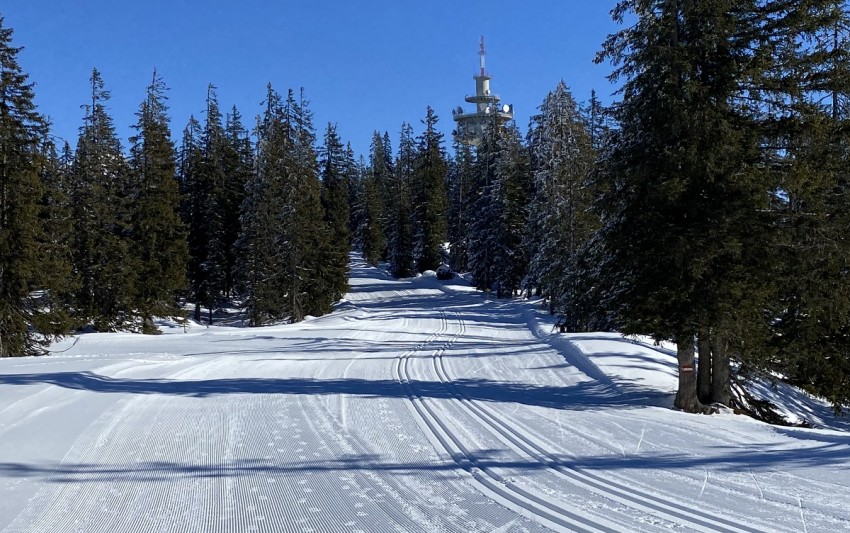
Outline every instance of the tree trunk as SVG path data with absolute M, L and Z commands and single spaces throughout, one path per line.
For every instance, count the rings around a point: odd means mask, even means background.
M 706 328 L 699 331 L 698 342 L 697 395 L 701 403 L 706 403 L 711 400 L 712 380 L 712 356 L 709 330 Z
M 196 301 L 194 311 L 194 318 L 195 322 L 200 324 L 201 320 L 201 310 L 200 303 Z
M 677 357 L 679 368 L 679 380 L 678 389 L 675 400 L 674 406 L 686 412 L 693 413 L 703 413 L 707 412 L 705 408 L 700 402 L 697 396 L 696 378 L 695 365 L 694 335 L 690 334 L 677 338 Z
M 731 376 L 730 362 L 728 352 L 728 342 L 726 338 L 721 335 L 717 335 L 713 341 L 712 346 L 713 355 L 712 362 L 712 372 L 713 378 L 711 392 L 712 390 L 711 398 L 712 402 L 730 406 L 732 397 L 730 384 Z
M 213 309 L 211 305 L 208 310 L 208 323 L 209 325 L 213 325 Z

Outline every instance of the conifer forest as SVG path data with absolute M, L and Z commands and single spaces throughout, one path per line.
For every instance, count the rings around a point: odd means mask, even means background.
M 92 69 L 89 101 L 68 103 L 85 109 L 76 143 L 58 143 L 36 99 L 11 28 L 0 17 L 0 357 L 39 355 L 56 339 L 77 332 L 124 331 L 155 335 L 158 317 L 181 317 L 212 326 L 228 310 L 240 313 L 246 326 L 260 326 L 327 314 L 347 291 L 351 250 L 400 279 L 448 265 L 492 299 L 539 298 L 564 332 L 613 331 L 675 342 L 680 371 L 675 406 L 688 412 L 709 412 L 718 404 L 735 407 L 741 389 L 735 384 L 751 375 L 770 375 L 828 400 L 838 411 L 850 405 L 850 8 L 846 0 L 621 0 L 611 12 L 622 28 L 601 43 L 596 62 L 607 65 L 617 92 L 614 103 L 604 106 L 596 94 L 574 95 L 566 78 L 544 95 L 529 125 L 492 123 L 478 146 L 464 145 L 441 132 L 442 111 L 422 103 L 422 121 L 389 132 L 373 131 L 369 153 L 357 155 L 333 124 L 314 125 L 308 89 L 256 88 L 263 109 L 222 108 L 213 83 L 199 99 L 199 115 L 178 126 L 169 117 L 166 80 L 154 70 L 144 99 L 136 109 L 111 109 L 109 81 Z M 114 113 L 135 115 L 134 134 L 123 143 L 112 124 Z

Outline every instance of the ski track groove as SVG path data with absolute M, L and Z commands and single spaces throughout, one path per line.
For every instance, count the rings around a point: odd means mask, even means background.
M 423 422 L 429 433 L 456 464 L 470 475 L 485 495 L 524 516 L 556 530 L 579 532 L 598 532 L 615 533 L 620 530 L 617 525 L 606 521 L 595 521 L 562 508 L 547 500 L 520 487 L 491 469 L 481 464 L 439 417 L 426 399 L 419 394 L 415 386 L 409 367 L 411 356 L 424 350 L 448 331 L 448 321 L 445 316 L 445 312 L 441 311 L 441 324 L 439 330 L 423 342 L 398 357 L 395 366 L 396 379 L 401 383 L 419 419 Z M 456 334 L 444 346 L 449 347 L 460 335 Z
M 435 352 L 433 358 L 434 368 L 440 380 L 450 388 L 460 405 L 464 406 L 469 414 L 493 430 L 517 453 L 528 456 L 542 463 L 561 477 L 573 484 L 637 510 L 690 527 L 692 531 L 717 531 L 729 533 L 741 532 L 760 533 L 762 530 L 720 517 L 716 517 L 689 506 L 677 505 L 670 501 L 644 492 L 640 492 L 592 473 L 560 464 L 559 460 L 524 431 L 511 425 L 493 414 L 489 407 L 485 407 L 483 403 L 468 398 L 457 388 L 447 372 L 443 355 L 454 339 L 461 337 L 465 331 L 465 323 L 460 313 L 456 312 L 460 327 L 458 334 L 448 343 Z
M 755 501 L 770 503 L 785 511 L 791 510 L 796 512 L 798 508 L 797 498 L 774 490 L 768 490 L 764 492 L 773 496 L 772 498 L 761 497 L 756 500 L 755 494 L 752 490 L 738 489 L 727 484 L 724 490 L 742 497 Z M 713 433 L 700 430 L 698 425 L 689 425 L 684 429 L 675 428 L 653 420 L 645 420 L 646 424 L 663 427 L 665 431 L 672 431 L 686 436 L 690 436 L 695 433 L 701 437 L 720 445 L 725 445 L 727 441 Z M 573 426 L 569 431 L 574 435 L 592 444 L 601 449 L 607 449 L 617 453 L 609 447 L 610 442 L 597 437 Z M 622 341 L 657 351 L 665 355 L 669 355 L 667 350 L 625 336 Z M 669 475 L 701 486 L 703 482 L 702 474 L 695 476 L 674 472 Z M 644 442 L 660 448 L 679 452 L 680 448 L 648 440 Z M 627 416 L 608 412 L 599 412 L 607 418 L 620 419 L 628 418 Z M 734 434 L 740 437 L 742 441 L 752 437 L 747 433 L 735 430 Z M 561 382 L 568 386 L 572 385 L 563 375 L 555 372 L 555 374 Z M 617 388 L 617 381 L 609 380 L 608 384 Z M 807 483 L 819 485 L 817 481 L 806 479 Z M 636 494 L 646 494 L 634 489 L 629 489 Z M 606 480 L 604 476 L 594 475 L 601 480 Z M 551 344 L 551 336 L 544 341 Z M 770 470 L 784 475 L 785 472 Z M 737 528 L 737 522 L 730 522 Z M 611 479 L 606 481 L 606 483 L 612 483 Z M 562 342 L 570 342 L 565 338 Z M 552 421 L 544 418 L 548 422 Z

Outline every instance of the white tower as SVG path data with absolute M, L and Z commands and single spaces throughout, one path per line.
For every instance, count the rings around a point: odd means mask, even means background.
M 453 112 L 453 117 L 457 125 L 454 135 L 456 139 L 465 144 L 477 146 L 482 142 L 484 129 L 493 123 L 503 124 L 513 118 L 513 105 L 500 105 L 501 100 L 499 96 L 490 92 L 490 81 L 493 77 L 485 70 L 485 59 L 486 53 L 483 35 L 480 42 L 480 72 L 473 76 L 476 82 L 476 95 L 464 97 L 467 102 L 476 104 L 476 111 L 469 113 L 464 112 L 463 107 L 457 107 Z

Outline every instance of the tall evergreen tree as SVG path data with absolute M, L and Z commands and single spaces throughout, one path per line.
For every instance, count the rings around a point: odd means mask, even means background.
M 73 259 L 75 275 L 79 281 L 74 295 L 74 310 L 80 321 L 93 326 L 97 331 L 107 331 L 135 326 L 135 310 L 132 305 L 133 285 L 137 268 L 130 250 L 130 201 L 129 170 L 111 119 L 106 109 L 109 94 L 98 71 L 94 68 L 91 78 L 91 104 L 86 106 L 86 118 L 79 137 L 72 174 L 72 199 L 74 227 Z
M 35 107 L 33 87 L 17 61 L 17 56 L 21 49 L 12 45 L 12 29 L 4 26 L 4 20 L 0 16 L 0 158 L 3 162 L 0 166 L 0 357 L 42 354 L 47 339 L 31 330 L 42 311 L 33 290 L 44 287 L 50 273 L 43 269 L 44 239 L 43 226 L 39 218 L 41 210 L 39 206 L 44 190 L 39 174 L 39 156 L 42 146 L 44 122 Z
M 235 106 L 227 115 L 223 141 L 220 148 L 221 152 L 220 160 L 223 167 L 223 182 L 216 190 L 214 195 L 216 211 L 220 220 L 220 234 L 213 239 L 213 254 L 220 267 L 213 283 L 214 290 L 223 300 L 234 296 L 236 280 L 237 249 L 236 243 L 241 233 L 240 211 L 246 195 L 246 185 L 253 173 L 253 149 L 248 131 L 243 126 L 239 112 Z
M 324 136 L 324 145 L 320 153 L 321 183 L 321 199 L 324 212 L 324 219 L 330 233 L 330 256 L 324 259 L 330 263 L 331 289 L 334 301 L 340 299 L 347 290 L 348 270 L 348 256 L 351 246 L 349 230 L 350 208 L 348 197 L 349 193 L 350 164 L 349 156 L 338 135 L 334 125 L 329 123 Z
M 41 270 L 49 275 L 42 281 L 43 295 L 40 307 L 50 312 L 33 315 L 33 324 L 36 330 L 42 333 L 58 335 L 71 330 L 74 324 L 70 312 L 72 292 L 74 288 L 74 278 L 72 274 L 72 251 L 71 246 L 73 225 L 70 198 L 70 187 L 71 173 L 74 157 L 69 144 L 65 141 L 61 154 L 57 152 L 55 144 L 49 133 L 49 127 L 44 127 L 41 143 L 40 174 L 44 193 L 41 202 L 40 223 L 43 229 L 43 247 L 40 259 Z
M 578 106 L 563 80 L 545 99 L 532 127 L 532 158 L 535 162 L 533 196 L 530 204 L 527 233 L 531 262 L 524 284 L 527 288 L 535 288 L 549 301 L 550 311 L 561 316 L 563 325 L 571 331 L 577 331 L 586 318 L 580 316 L 578 301 L 580 297 L 578 263 L 579 253 L 599 226 L 598 219 L 589 213 L 592 202 L 591 173 L 596 158 L 592 138 L 580 114 Z
M 377 265 L 381 258 L 385 256 L 387 246 L 385 230 L 387 223 L 389 209 L 392 201 L 387 192 L 389 184 L 393 182 L 391 155 L 386 153 L 384 143 L 379 133 L 374 131 L 370 148 L 369 163 L 364 177 L 363 190 L 363 207 L 359 233 L 361 241 L 361 247 L 364 259 L 371 265 Z
M 775 284 L 764 274 L 776 271 L 776 257 L 768 243 L 778 221 L 770 204 L 784 204 L 781 177 L 787 175 L 786 148 L 775 145 L 772 140 L 793 138 L 794 108 L 800 89 L 817 69 L 817 55 L 800 41 L 829 20 L 826 8 L 835 2 L 781 1 L 724 2 L 667 0 L 633 0 L 620 2 L 613 14 L 621 21 L 630 10 L 638 17 L 634 26 L 610 37 L 600 58 L 609 57 L 617 66 L 613 77 L 624 77 L 623 99 L 615 114 L 621 127 L 606 158 L 606 173 L 613 185 L 603 235 L 606 251 L 599 265 L 609 279 L 608 294 L 621 316 L 623 329 L 677 340 L 680 369 L 676 406 L 689 411 L 705 411 L 699 399 L 693 367 L 695 334 L 702 338 L 700 364 L 711 364 L 709 400 L 730 404 L 729 356 L 748 362 L 763 360 L 765 329 L 776 318 L 763 316 L 775 293 Z
M 201 322 L 202 305 L 210 301 L 209 279 L 206 268 L 206 264 L 210 239 L 210 225 L 208 221 L 208 214 L 212 200 L 212 185 L 207 179 L 208 174 L 204 170 L 203 131 L 200 122 L 192 116 L 184 130 L 179 155 L 178 175 L 182 200 L 181 215 L 188 232 L 188 246 L 189 256 L 187 272 L 188 285 L 187 298 L 194 303 L 194 321 Z
M 414 255 L 417 271 L 434 270 L 441 264 L 443 245 L 447 239 L 447 227 L 448 205 L 446 190 L 447 165 L 442 133 L 436 129 L 438 118 L 432 107 L 428 106 L 424 120 L 425 130 L 419 137 L 412 178 L 411 190 L 413 202 L 413 220 L 415 231 Z
M 186 287 L 186 266 L 188 254 L 185 230 L 178 212 L 180 199 L 176 176 L 176 156 L 168 123 L 164 81 L 154 71 L 153 79 L 137 114 L 136 135 L 130 138 L 131 146 L 130 167 L 134 192 L 132 207 L 132 250 L 136 272 L 133 297 L 134 307 L 142 317 L 144 333 L 158 333 L 152 319 L 156 316 L 174 316 L 180 312 L 176 302 L 176 293 Z
M 498 227 L 501 214 L 497 200 L 499 193 L 498 169 L 500 145 L 503 132 L 494 119 L 490 126 L 485 129 L 481 144 L 477 148 L 474 166 L 474 194 L 471 200 L 471 217 L 468 243 L 469 249 L 469 268 L 476 288 L 489 292 L 495 285 L 495 256 L 494 251 L 497 247 L 498 233 L 492 230 Z
M 213 309 L 221 305 L 228 293 L 228 279 L 232 276 L 228 270 L 232 244 L 230 240 L 233 236 L 232 228 L 228 228 L 228 223 L 233 221 L 236 215 L 230 209 L 238 205 L 239 185 L 232 186 L 229 163 L 236 163 L 233 157 L 234 147 L 230 147 L 224 127 L 222 115 L 215 86 L 210 84 L 207 91 L 206 108 L 206 116 L 201 143 L 203 158 L 200 181 L 209 187 L 204 219 L 208 234 L 204 252 L 205 259 L 202 264 L 202 279 L 197 281 L 204 286 L 202 303 L 209 308 L 209 319 L 212 324 Z M 231 194 L 235 194 L 238 198 L 231 198 Z
M 294 218 L 291 230 L 292 260 L 290 264 L 290 279 L 292 283 L 290 297 L 292 304 L 290 317 L 293 322 L 302 320 L 307 315 L 317 316 L 330 312 L 332 303 L 336 300 L 336 290 L 348 282 L 340 277 L 340 271 L 334 268 L 334 262 L 330 260 L 332 253 L 331 230 L 325 222 L 321 202 L 321 184 L 319 178 L 319 165 L 315 143 L 316 138 L 312 120 L 313 115 L 302 87 L 298 99 L 294 98 L 293 90 L 289 92 L 286 105 L 293 135 L 293 154 L 294 184 L 292 205 Z
M 451 244 L 450 259 L 450 265 L 456 272 L 464 272 L 468 270 L 469 252 L 470 211 L 474 180 L 473 172 L 474 156 L 471 146 L 455 141 L 454 152 L 454 158 L 449 168 L 448 176 L 449 208 L 448 235 Z
M 794 383 L 828 399 L 839 409 L 850 404 L 850 279 L 848 275 L 850 243 L 846 235 L 850 209 L 850 133 L 847 100 L 850 95 L 850 52 L 847 47 L 848 5 L 846 1 L 814 2 L 794 13 L 777 13 L 777 18 L 806 14 L 803 30 L 782 41 L 781 51 L 785 64 L 793 67 L 779 71 L 777 75 L 792 78 L 779 86 L 778 92 L 784 92 L 782 115 L 771 122 L 771 144 L 777 148 L 772 154 L 777 181 L 776 186 L 782 193 L 773 204 L 777 231 L 774 238 L 776 291 L 771 323 L 775 353 L 770 353 L 769 363 Z
M 285 236 L 286 225 L 291 223 L 291 210 L 286 208 L 286 163 L 291 151 L 291 137 L 283 117 L 283 110 L 280 97 L 269 84 L 267 91 L 266 109 L 257 130 L 256 170 L 246 186 L 246 195 L 241 211 L 241 233 L 238 243 L 239 252 L 238 270 L 243 304 L 247 311 L 252 326 L 260 326 L 272 320 L 278 320 L 288 316 L 287 296 L 288 292 L 288 283 L 285 277 L 287 254 Z
M 524 240 L 526 229 L 528 194 L 531 183 L 528 155 L 516 125 L 512 122 L 505 126 L 498 140 L 498 152 L 496 164 L 492 206 L 497 215 L 494 226 L 489 229 L 496 235 L 493 250 L 493 282 L 497 285 L 497 297 L 511 297 L 519 290 L 528 267 L 528 256 L 526 252 Z
M 414 229 L 411 215 L 412 209 L 411 183 L 414 170 L 415 147 L 411 125 L 404 123 L 401 129 L 398 152 L 388 196 L 392 199 L 387 203 L 387 240 L 389 269 L 393 276 L 400 278 L 413 276 L 414 272 Z
M 293 322 L 302 320 L 306 315 L 320 315 L 328 312 L 335 298 L 335 288 L 340 287 L 339 271 L 333 268 L 330 231 L 324 219 L 312 117 L 302 90 L 299 98 L 290 90 L 284 102 L 269 84 L 265 113 L 258 130 L 257 172 L 248 185 L 246 198 L 242 211 L 243 233 L 239 244 L 242 257 L 240 268 L 245 304 L 253 325 L 261 325 L 271 320 L 286 318 Z

